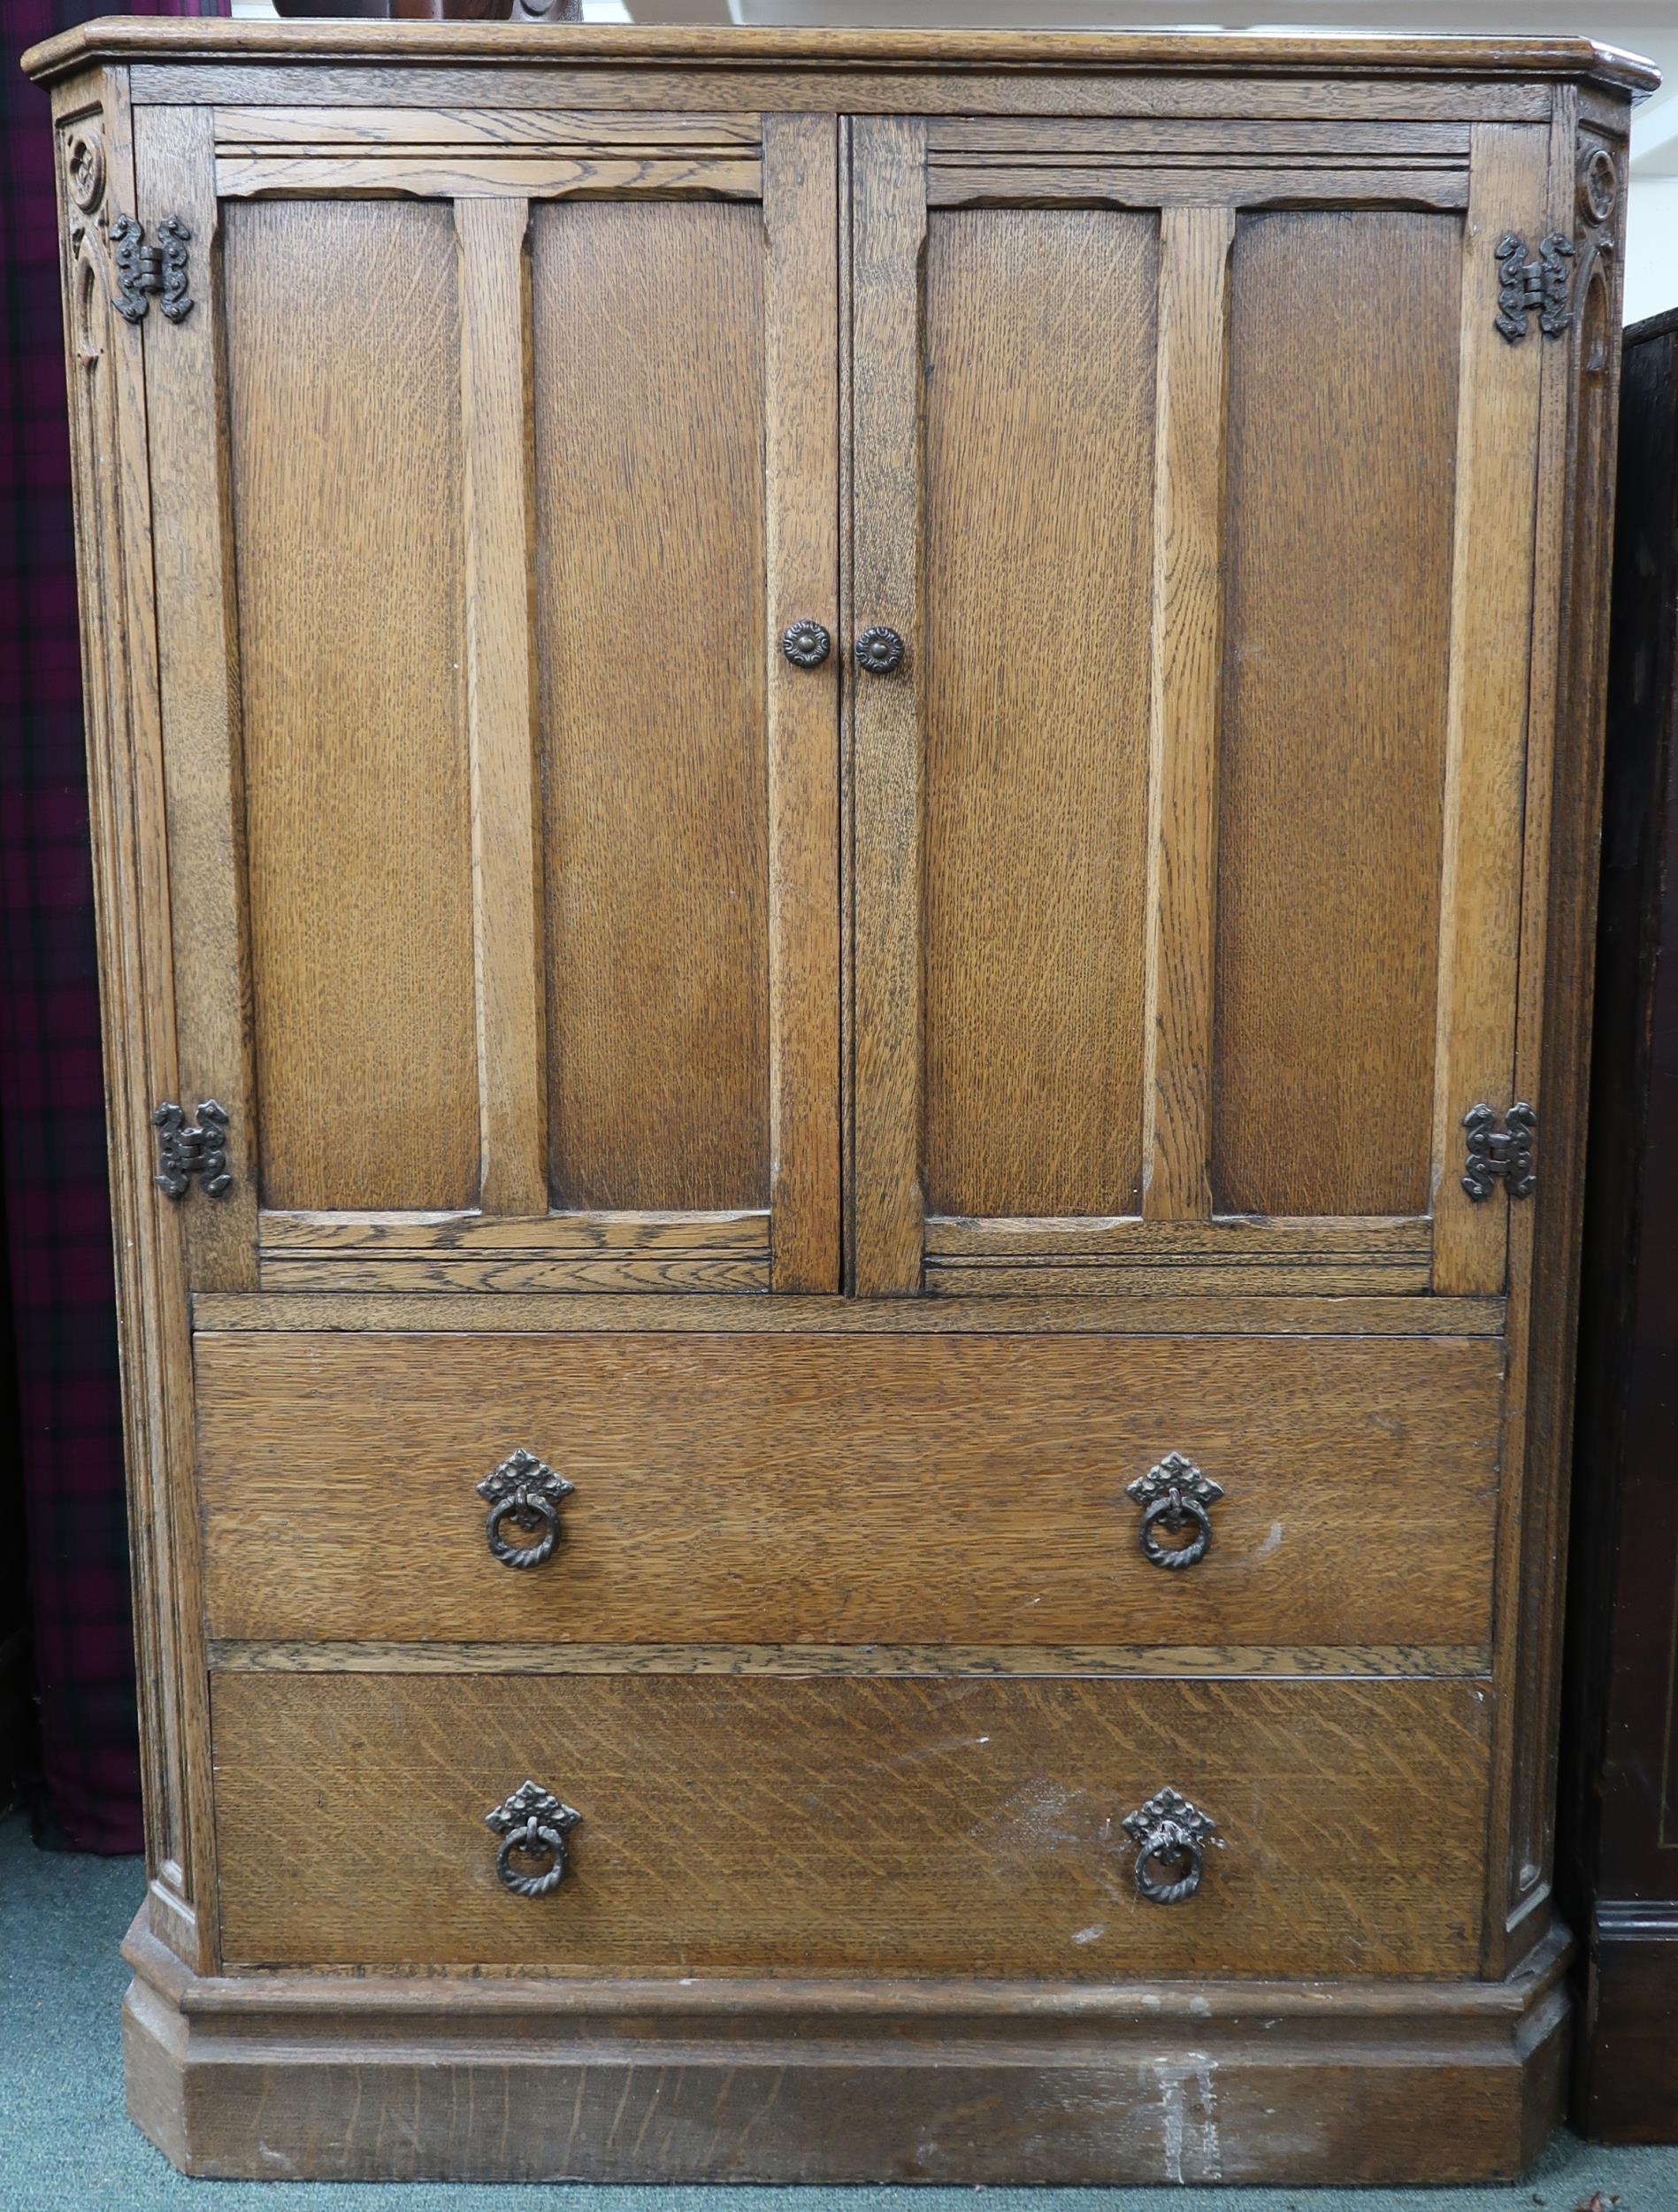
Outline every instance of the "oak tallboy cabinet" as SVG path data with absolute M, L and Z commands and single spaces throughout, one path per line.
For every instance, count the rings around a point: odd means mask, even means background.
M 151 1847 L 126 2022 L 130 2109 L 179 2164 L 216 2175 L 813 2180 L 1444 2180 L 1519 2170 L 1552 2124 L 1567 2056 L 1568 1936 L 1550 1906 L 1556 1701 L 1628 114 L 1651 72 L 1587 43 L 730 33 L 121 21 L 42 47 L 58 150 Z

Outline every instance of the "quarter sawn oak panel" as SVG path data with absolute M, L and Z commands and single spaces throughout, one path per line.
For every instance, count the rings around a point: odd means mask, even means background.
M 1463 1682 L 1242 1684 L 722 1679 L 695 1677 L 241 1676 L 215 1678 L 216 1778 L 226 1957 L 249 1963 L 536 1963 L 672 1975 L 740 1969 L 1101 1978 L 1203 1973 L 1209 1955 L 1228 1972 L 1472 1973 L 1479 1939 L 1489 1692 Z M 1171 1910 L 1139 1900 L 1121 1818 L 1169 1779 L 1220 1822 L 1197 1896 Z M 486 1814 L 531 1775 L 580 1811 L 571 1876 L 546 1900 L 516 1899 L 499 1886 Z
M 660 203 L 542 206 L 532 215 L 540 643 L 543 722 L 552 1200 L 561 1207 L 692 1209 L 760 1205 L 768 1198 L 768 1125 L 762 226 L 759 208 Z
M 198 1338 L 201 1473 L 209 1627 L 217 1638 L 985 1645 L 1478 1645 L 1487 1640 L 1502 1354 L 1491 1341 L 969 1337 L 299 1337 L 272 1334 Z M 517 1446 L 533 1450 L 578 1486 L 561 1509 L 565 1540 L 540 1569 L 511 1571 L 490 1557 L 475 1483 Z M 1209 1555 L 1187 1571 L 1153 1567 L 1139 1552 L 1139 1510 L 1124 1486 L 1175 1448 L 1224 1486 Z
M 280 1208 L 462 1207 L 476 1201 L 479 1155 L 466 748 L 463 724 L 460 357 L 454 224 L 446 206 L 294 200 L 226 207 L 224 268 L 248 823 L 249 892 L 264 1202 Z
M 1237 222 L 1231 273 L 1224 707 L 1221 748 L 1213 1186 L 1217 1211 L 1299 1215 L 1420 1215 L 1429 1211 L 1452 520 L 1460 223 L 1448 215 L 1337 211 L 1251 216 Z M 1396 314 L 1374 306 L 1368 284 L 1375 269 L 1383 297 L 1404 303 Z
M 1142 1159 L 1142 1031 L 1157 217 L 1098 211 L 989 209 L 931 217 L 926 245 L 926 622 L 925 1145 L 930 1210 L 944 1214 L 1030 1216 L 1127 1213 L 1138 1209 Z

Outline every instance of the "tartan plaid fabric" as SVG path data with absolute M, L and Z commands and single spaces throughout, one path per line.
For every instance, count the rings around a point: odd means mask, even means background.
M 28 1594 L 42 1772 L 37 1832 L 70 1848 L 113 1853 L 140 1848 L 139 1777 L 96 971 L 49 101 L 18 69 L 24 48 L 111 8 L 73 0 L 6 0 L 0 11 L 0 241 L 4 247 L 4 340 L 0 348 L 0 1135 L 23 1489 Z M 216 0 L 159 0 L 126 12 L 153 14 L 222 13 Z

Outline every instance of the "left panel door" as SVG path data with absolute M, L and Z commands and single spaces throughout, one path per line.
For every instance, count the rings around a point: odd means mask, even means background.
M 192 1282 L 201 1289 L 827 1291 L 839 1284 L 837 658 L 798 666 L 781 649 L 789 625 L 837 625 L 836 130 L 831 118 L 146 108 L 135 119 L 138 208 L 149 241 L 171 217 L 187 232 L 188 312 L 144 321 L 181 1112 L 225 1108 L 230 1186 L 216 1197 L 185 1179 Z

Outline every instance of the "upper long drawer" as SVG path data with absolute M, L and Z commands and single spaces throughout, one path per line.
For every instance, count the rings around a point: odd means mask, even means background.
M 209 1335 L 196 1340 L 209 1632 L 221 1640 L 971 1647 L 1483 1646 L 1489 1638 L 1502 1351 L 1497 1341 L 1000 1336 Z M 549 1507 L 561 1538 L 542 1564 L 510 1564 L 492 1554 L 479 1483 L 522 1450 L 576 1486 Z M 1130 1485 L 1165 1465 L 1147 1557 Z M 510 1508 L 496 1531 L 504 1549 L 542 1540 L 549 1524 L 539 1505 L 524 1532 Z M 1164 1563 L 1209 1529 L 1206 1555 L 1189 1566 Z M 1200 1501 L 1193 1469 L 1224 1494 Z

